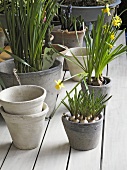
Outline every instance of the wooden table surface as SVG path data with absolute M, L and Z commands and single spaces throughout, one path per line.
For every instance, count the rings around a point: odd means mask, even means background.
M 65 106 L 61 105 L 56 112 L 53 117 L 45 122 L 45 127 L 42 135 L 42 139 L 40 145 L 36 149 L 30 150 L 19 150 L 14 146 L 10 136 L 9 132 L 5 123 L 1 115 L 0 118 L 0 169 L 3 170 L 126 170 L 127 168 L 127 108 L 126 110 L 127 102 L 127 59 L 126 54 L 113 61 L 109 64 L 109 75 L 112 79 L 112 87 L 111 92 L 113 96 L 108 105 L 106 109 L 105 116 L 105 125 L 103 137 L 101 137 L 99 145 L 95 149 L 88 151 L 77 151 L 70 148 L 67 137 L 62 124 L 61 117 L 62 113 L 66 112 Z M 64 83 L 65 87 L 60 93 L 57 100 L 57 106 L 61 100 L 65 95 L 66 90 L 70 91 L 77 82 L 70 80 Z M 118 43 L 120 42 L 125 43 L 125 37 L 123 34 Z M 66 73 L 66 77 L 70 76 L 68 70 Z

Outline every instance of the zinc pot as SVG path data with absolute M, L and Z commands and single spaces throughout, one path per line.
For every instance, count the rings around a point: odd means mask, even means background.
M 1 91 L 0 94 L 0 103 L 3 107 L 5 111 L 5 112 L 18 115 L 24 115 L 35 114 L 39 112 L 41 112 L 43 103 L 45 99 L 46 95 L 46 90 L 43 88 L 39 86 L 33 85 L 23 85 L 19 86 L 14 86 Z
M 35 114 L 27 115 L 15 115 L 7 113 L 1 108 L 1 113 L 3 117 L 4 118 L 8 128 L 14 144 L 17 148 L 25 150 L 26 149 L 33 149 L 37 147 L 40 143 L 40 141 L 42 137 L 43 127 L 45 115 L 47 114 L 48 110 L 48 105 L 45 103 L 43 103 L 43 106 L 42 111 Z
M 36 72 L 22 73 L 18 73 L 18 75 L 20 79 L 22 85 L 35 85 L 40 86 L 46 89 L 47 93 L 45 101 L 48 105 L 49 107 L 49 111 L 46 117 L 50 117 L 53 112 L 55 108 L 57 96 L 58 91 L 55 88 L 55 82 L 53 81 L 60 79 L 61 77 L 61 71 L 62 65 L 60 61 L 56 60 L 53 66 L 49 69 L 41 71 Z M 14 61 L 10 59 L 4 62 L 0 63 L 0 76 L 2 79 L 7 89 L 7 87 L 9 87 L 13 86 L 18 85 L 18 83 L 14 75 L 13 74 L 13 68 L 15 67 L 14 62 Z
M 84 72 L 84 70 L 74 63 L 72 63 L 77 61 L 75 59 L 73 56 L 73 54 L 75 55 L 80 62 L 84 65 L 84 60 L 87 60 L 86 49 L 85 47 L 76 47 L 74 48 L 70 48 L 66 54 L 66 57 L 69 59 L 66 59 L 66 60 L 68 67 L 68 68 L 72 77 L 73 76 L 75 77 L 71 78 L 75 81 L 80 81 L 81 79 L 81 75 L 80 77 L 78 76 L 74 76 L 74 75 Z M 70 62 L 72 61 L 73 61 L 74 62 Z M 70 61 L 68 60 L 72 60 Z
M 77 123 L 67 120 L 63 115 L 62 120 L 69 142 L 70 146 L 74 149 L 83 151 L 88 150 L 94 149 L 98 145 L 101 133 L 102 128 L 102 124 L 103 120 L 102 115 L 100 115 L 100 119 L 98 121 L 91 123 Z

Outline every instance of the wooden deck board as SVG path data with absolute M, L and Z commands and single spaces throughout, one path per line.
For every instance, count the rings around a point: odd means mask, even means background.
M 125 170 L 127 166 L 127 120 L 127 113 L 126 109 L 127 103 L 126 97 L 127 99 L 127 57 L 124 55 L 120 57 L 122 58 L 118 58 L 112 62 L 109 66 L 109 74 L 111 75 L 112 79 L 112 87 L 111 92 L 113 96 L 107 108 L 106 119 L 105 137 L 104 150 L 103 169 L 104 170 Z
M 112 79 L 112 87 L 111 91 L 112 97 L 108 105 L 106 113 L 106 121 L 104 146 L 104 153 L 102 170 L 126 170 L 127 164 L 127 132 L 126 134 L 127 128 L 127 122 L 126 124 L 127 117 L 126 110 L 127 100 L 126 102 L 127 94 L 127 58 L 126 54 L 125 54 L 120 57 L 116 59 L 109 64 L 109 74 Z M 119 40 L 116 45 L 120 43 L 126 44 L 125 43 L 125 38 L 124 33 L 119 39 Z
M 95 149 L 87 151 L 77 151 L 73 149 L 71 150 L 71 154 L 69 164 L 68 170 L 99 170 L 100 164 L 101 147 L 101 140 L 99 144 Z

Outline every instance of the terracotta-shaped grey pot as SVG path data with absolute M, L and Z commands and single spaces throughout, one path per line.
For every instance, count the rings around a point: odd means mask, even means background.
M 56 30 L 52 31 L 53 36 L 54 34 L 54 38 L 53 43 L 56 44 L 61 44 L 67 46 L 68 48 L 77 47 L 83 46 L 83 40 L 85 33 L 85 29 L 80 31 L 77 31 L 77 35 L 76 36 L 76 31 L 72 31 L 57 29 L 59 30 Z M 77 40 L 77 36 L 78 34 L 78 38 Z
M 3 108 L 0 108 L 1 113 L 3 117 L 4 118 L 8 128 L 14 144 L 17 148 L 25 150 L 37 148 L 40 143 L 42 136 L 44 124 L 45 116 L 47 113 L 49 109 L 47 104 L 45 103 L 44 102 L 41 111 L 35 114 L 25 115 L 15 115 L 8 113 L 3 110 Z
M 103 119 L 102 115 L 100 115 L 100 119 L 98 121 L 91 123 L 77 123 L 67 120 L 66 117 L 62 116 L 62 120 L 64 127 L 65 130 L 69 141 L 70 146 L 74 149 L 83 151 L 90 150 L 96 148 L 99 142 L 100 136 L 101 136 L 102 126 Z

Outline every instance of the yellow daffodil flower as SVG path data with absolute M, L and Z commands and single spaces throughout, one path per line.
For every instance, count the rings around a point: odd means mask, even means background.
M 115 36 L 113 32 L 110 36 L 111 40 L 114 40 L 115 38 Z
M 120 26 L 122 23 L 122 21 L 120 17 L 116 15 L 114 18 L 113 16 L 112 25 L 116 27 L 120 27 Z
M 55 80 L 56 85 L 55 86 L 56 89 L 59 90 L 63 87 L 64 87 L 64 86 L 61 80 L 60 79 L 57 81 Z
M 101 10 L 103 11 L 103 12 L 108 14 L 109 17 L 111 15 L 110 11 L 109 4 L 106 4 L 106 8 Z

